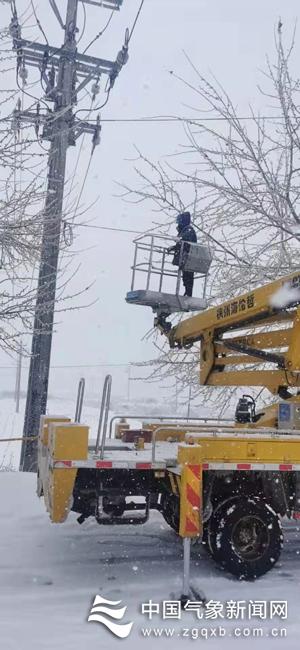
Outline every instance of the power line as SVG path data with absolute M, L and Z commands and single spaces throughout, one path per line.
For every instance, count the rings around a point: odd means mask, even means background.
M 135 19 L 130 33 L 129 36 L 128 41 L 128 45 L 131 39 L 137 23 L 141 13 L 144 3 L 145 0 L 141 0 L 141 3 L 139 8 Z
M 80 202 L 88 176 L 91 164 L 94 150 L 92 149 L 89 159 L 88 163 L 84 177 L 80 191 L 78 195 L 78 196 L 74 212 L 72 216 L 72 221 L 74 222 L 76 217 Z
M 98 104 L 95 108 L 83 109 L 76 110 L 75 117 L 79 114 L 77 113 L 85 112 L 89 112 L 87 113 L 91 114 L 91 112 L 99 111 L 106 106 L 109 100 L 111 89 L 112 91 L 112 87 L 110 84 L 107 91 L 106 90 L 107 95 L 105 101 L 100 105 Z M 90 120 L 90 122 L 94 122 L 97 121 L 97 117 L 96 119 Z
M 83 147 L 85 140 L 86 133 L 84 133 L 81 139 L 81 142 L 76 162 L 72 175 L 71 187 L 70 188 L 69 192 L 70 198 L 71 198 L 73 186 L 74 184 L 78 166 L 83 148 Z M 96 95 L 96 88 L 100 88 L 98 86 L 98 82 L 97 80 L 94 86 L 94 91 L 91 100 L 90 109 L 88 117 L 89 118 Z M 79 194 L 79 198 L 77 201 L 74 213 L 72 217 L 72 221 L 74 222 L 76 216 L 79 203 L 83 191 L 83 187 L 82 187 Z
M 134 31 L 142 10 L 145 0 L 141 0 L 141 3 L 137 12 L 130 34 L 128 28 L 126 31 L 125 38 L 125 42 L 122 50 L 118 53 L 116 63 L 117 67 L 124 65 L 128 59 L 128 47 Z M 112 74 L 109 79 L 109 84 L 107 92 L 107 97 L 103 104 L 100 107 L 99 105 L 94 108 L 88 109 L 81 109 L 76 112 L 76 117 L 79 112 L 90 112 L 98 111 L 105 107 L 108 102 L 110 96 L 110 92 L 114 84 L 114 80 Z M 110 23 L 112 16 L 111 15 L 104 29 L 93 39 L 84 52 L 85 53 L 90 46 L 102 35 Z
M 161 123 L 184 122 L 188 122 L 197 123 L 218 121 L 227 122 L 229 123 L 231 118 L 221 117 L 210 117 L 198 118 L 182 116 L 183 117 L 175 116 L 163 116 L 161 117 L 151 116 L 149 117 L 116 118 L 102 118 L 100 122 L 125 123 L 131 122 L 134 123 Z M 277 120 L 283 120 L 283 116 L 235 116 L 235 119 L 241 121 L 254 121 L 254 122 L 262 120 L 268 121 Z M 89 121 L 95 121 L 94 119 Z
M 168 123 L 185 122 L 199 124 L 206 122 L 212 122 L 216 121 L 221 122 L 230 122 L 230 118 L 222 117 L 210 117 L 198 118 L 183 116 L 182 117 L 176 116 L 163 116 L 161 117 L 152 116 L 148 117 L 113 118 L 101 118 L 101 123 L 143 123 L 147 124 L 152 123 Z M 259 116 L 235 116 L 235 119 L 241 121 L 252 121 L 256 122 L 262 120 L 271 122 L 274 120 L 284 120 L 283 116 Z M 0 122 L 10 122 L 12 117 L 0 118 Z M 86 112 L 90 113 L 90 109 L 80 109 L 75 113 Z M 97 106 L 93 109 L 98 111 L 103 108 L 106 102 L 101 106 Z M 96 122 L 96 119 L 92 119 L 88 122 Z M 38 101 L 42 101 L 37 98 L 32 97 Z
M 97 34 L 87 46 L 83 52 L 84 55 L 92 45 L 103 35 L 110 24 L 110 23 L 115 12 L 112 10 L 111 14 L 106 24 L 102 30 Z
M 77 43 L 77 48 L 78 46 L 78 45 L 81 41 L 84 35 L 86 27 L 86 22 L 87 18 L 86 13 L 86 8 L 84 2 L 81 2 L 83 10 L 83 26 L 80 37 L 78 38 Z
M 33 2 L 33 0 L 31 0 L 31 4 L 33 12 L 37 25 L 43 36 L 47 44 L 48 45 L 49 45 L 49 41 L 48 40 L 45 32 L 39 19 L 35 8 Z
M 116 363 L 110 362 L 104 362 L 96 364 L 80 364 L 52 365 L 50 369 L 69 369 L 67 368 L 74 369 L 85 368 L 120 367 L 126 367 L 134 365 L 139 362 Z M 10 369 L 15 370 L 16 366 L 12 365 L 13 366 L 0 366 L 0 370 L 6 369 Z M 30 367 L 24 364 L 24 369 L 28 369 Z
M 98 226 L 90 224 L 76 224 L 76 227 L 94 228 L 97 229 L 116 232 L 121 232 L 133 234 L 147 234 L 143 232 L 145 231 L 139 231 L 128 229 L 114 227 Z

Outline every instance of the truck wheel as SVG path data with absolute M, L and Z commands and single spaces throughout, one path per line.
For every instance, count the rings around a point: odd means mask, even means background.
M 209 538 L 208 534 L 209 530 L 209 522 L 205 522 L 204 524 L 203 522 L 203 533 L 202 535 L 201 544 L 205 550 L 209 555 L 212 555 L 212 553 L 209 542 Z
M 274 566 L 280 555 L 283 539 L 280 521 L 278 516 L 268 504 L 257 499 L 244 497 L 230 499 L 220 505 L 213 514 L 209 522 L 208 541 L 212 556 L 218 564 L 234 575 L 247 580 L 256 578 L 264 574 Z
M 169 494 L 170 495 L 163 495 L 161 502 L 162 510 L 162 514 L 167 524 L 178 534 L 179 532 L 179 499 L 177 496 Z

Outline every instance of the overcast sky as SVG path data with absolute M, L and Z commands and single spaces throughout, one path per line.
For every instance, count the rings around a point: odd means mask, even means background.
M 108 104 L 102 112 L 102 118 L 126 118 L 156 115 L 195 115 L 185 104 L 198 107 L 197 99 L 169 74 L 172 70 L 190 82 L 196 81 L 184 55 L 185 50 L 203 75 L 214 74 L 230 94 L 243 115 L 249 113 L 248 104 L 259 106 L 256 87 L 261 78 L 259 70 L 264 66 L 265 55 L 274 53 L 274 28 L 280 15 L 288 35 L 292 32 L 299 8 L 298 0 L 146 0 L 131 43 L 129 61 L 117 80 Z M 107 362 L 126 362 L 152 358 L 157 354 L 151 342 L 141 341 L 144 334 L 152 326 L 153 317 L 150 309 L 125 305 L 124 297 L 130 286 L 130 266 L 133 254 L 132 235 L 84 227 L 76 230 L 75 247 L 81 267 L 71 288 L 79 289 L 90 282 L 95 282 L 88 299 L 98 301 L 87 310 L 67 313 L 59 317 L 53 344 L 52 363 L 77 364 Z M 101 146 L 97 147 L 82 199 L 87 205 L 100 196 L 98 204 L 87 214 L 95 226 L 111 226 L 143 231 L 152 225 L 154 217 L 149 206 L 129 206 L 117 195 L 120 191 L 116 183 L 136 184 L 134 169 L 135 145 L 146 155 L 155 161 L 177 150 L 185 140 L 182 126 L 171 124 L 116 123 L 103 123 Z M 114 59 L 123 42 L 125 28 L 132 25 L 141 0 L 124 0 L 122 10 L 115 14 L 109 28 L 90 50 L 90 54 L 108 59 Z M 47 0 L 35 0 L 35 6 L 50 43 L 60 45 L 64 37 Z M 105 24 L 110 11 L 86 5 L 87 15 L 86 29 L 79 46 L 81 51 Z M 80 188 L 90 153 L 91 141 L 86 136 L 76 182 Z M 68 176 L 72 175 L 80 143 L 75 150 L 68 150 Z M 9 6 L 0 5 L 2 25 L 9 21 Z M 16 0 L 19 12 L 30 4 L 27 0 Z M 66 5 L 65 0 L 56 0 L 63 15 Z M 79 28 L 83 26 L 83 10 L 79 6 Z

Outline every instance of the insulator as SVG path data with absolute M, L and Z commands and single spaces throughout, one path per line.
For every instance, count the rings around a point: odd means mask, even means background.
M 94 152 L 95 147 L 100 144 L 101 139 L 100 138 L 101 128 L 100 121 L 100 117 L 98 114 L 97 118 L 96 125 L 92 141 L 92 152 Z
M 99 131 L 95 133 L 95 135 L 93 139 L 93 145 L 95 146 L 99 145 L 101 140 L 100 136 L 100 132 Z
M 11 20 L 9 27 L 9 32 L 13 40 L 19 40 L 21 37 L 21 30 L 20 26 L 18 22 L 18 18 L 14 16 Z
M 22 66 L 19 71 L 19 76 L 22 80 L 24 84 L 26 84 L 28 76 L 28 71 L 26 67 L 24 66 Z
M 55 83 L 55 69 L 53 65 L 52 66 L 48 74 L 48 79 L 50 88 L 53 88 Z
M 45 72 L 47 68 L 49 59 L 49 52 L 46 50 L 44 53 L 42 60 L 42 62 L 40 68 L 42 72 Z
M 99 94 L 100 90 L 100 85 L 98 83 L 94 83 L 91 89 L 93 97 L 94 99 L 96 95 Z
M 123 47 L 119 52 L 117 56 L 116 61 L 117 64 L 120 68 L 126 64 L 129 58 L 128 49 L 126 46 L 123 46 Z
M 19 128 L 19 121 L 14 115 L 11 121 L 11 130 L 16 133 L 18 132 Z

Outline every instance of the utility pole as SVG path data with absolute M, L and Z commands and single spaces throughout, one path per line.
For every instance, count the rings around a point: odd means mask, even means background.
M 19 350 L 17 360 L 17 369 L 16 376 L 15 393 L 16 413 L 19 413 L 20 407 L 21 385 L 22 366 L 23 352 L 23 346 L 21 341 L 19 348 Z
M 48 0 L 61 27 L 65 32 L 63 45 L 60 49 L 22 39 L 15 2 L 12 2 L 12 20 L 10 26 L 10 31 L 17 56 L 17 74 L 24 82 L 28 74 L 26 66 L 30 65 L 39 68 L 46 90 L 45 100 L 54 104 L 53 110 L 48 109 L 42 114 L 40 103 L 36 104 L 36 112 L 16 109 L 13 118 L 16 123 L 26 122 L 34 125 L 38 137 L 40 126 L 43 126 L 42 138 L 51 141 L 48 164 L 47 193 L 45 202 L 38 283 L 24 426 L 20 465 L 21 471 L 36 471 L 37 455 L 37 439 L 41 415 L 46 413 L 55 304 L 63 206 L 67 150 L 70 145 L 75 145 L 78 137 L 83 133 L 90 133 L 92 137 L 92 152 L 100 140 L 100 117 L 95 124 L 75 119 L 73 112 L 78 93 L 90 82 L 95 82 L 91 89 L 94 96 L 99 90 L 99 80 L 104 73 L 109 79 L 108 94 L 111 89 L 121 69 L 128 59 L 128 30 L 126 31 L 125 42 L 114 62 L 78 53 L 76 41 L 77 29 L 77 12 L 79 0 L 68 0 L 65 23 L 62 19 L 55 0 Z M 124 0 L 104 0 L 100 2 L 88 0 L 80 0 L 86 4 L 118 10 Z

